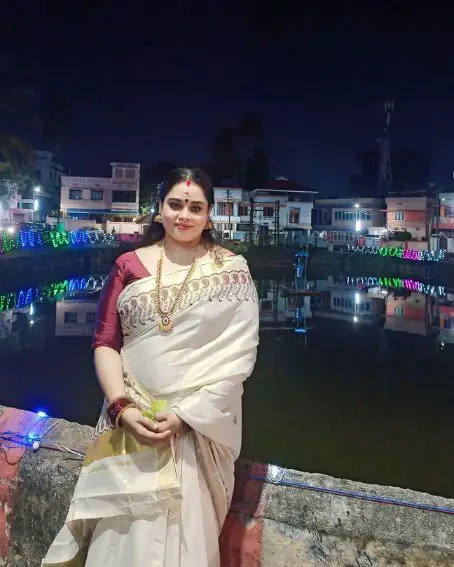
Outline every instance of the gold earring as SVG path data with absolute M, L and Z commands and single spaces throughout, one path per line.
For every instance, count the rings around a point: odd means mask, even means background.
M 211 230 L 215 227 L 214 226 L 212 222 L 211 219 L 208 219 L 206 224 L 204 230 Z
M 160 213 L 156 214 L 153 220 L 153 222 L 160 223 L 162 223 L 162 218 L 160 214 L 158 214 Z

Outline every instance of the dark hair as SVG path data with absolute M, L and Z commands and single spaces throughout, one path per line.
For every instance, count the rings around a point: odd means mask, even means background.
M 205 171 L 199 168 L 190 168 L 183 167 L 172 170 L 166 177 L 159 187 L 159 200 L 161 204 L 173 187 L 182 182 L 189 180 L 193 183 L 201 188 L 210 208 L 214 206 L 214 194 L 213 185 L 211 180 Z M 165 233 L 163 225 L 154 220 L 159 211 L 155 211 L 151 219 L 150 225 L 140 242 L 140 246 L 148 246 L 154 244 L 163 240 Z M 214 228 L 203 230 L 201 238 L 207 248 L 212 248 L 219 244 L 219 238 Z

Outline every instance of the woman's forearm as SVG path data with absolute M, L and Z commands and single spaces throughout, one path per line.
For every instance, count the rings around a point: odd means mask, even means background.
M 108 403 L 121 396 L 125 396 L 125 387 L 123 377 L 122 364 L 120 355 L 115 349 L 103 346 L 95 348 L 94 355 L 94 361 L 97 377 L 101 388 L 104 394 L 107 399 Z

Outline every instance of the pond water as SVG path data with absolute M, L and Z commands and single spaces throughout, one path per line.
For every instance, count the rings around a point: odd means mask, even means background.
M 287 292 L 298 284 L 292 275 L 273 274 L 261 275 L 256 281 L 260 299 L 261 339 L 256 367 L 246 386 L 244 401 L 244 431 L 243 456 L 258 461 L 372 483 L 401 486 L 454 497 L 454 426 L 454 382 L 452 370 L 454 360 L 454 295 L 441 286 L 393 278 L 339 276 L 317 279 L 316 274 L 307 284 L 312 296 L 298 296 Z M 90 344 L 99 292 L 105 279 L 105 273 L 84 276 L 0 294 L 0 403 L 31 410 L 44 409 L 49 415 L 94 425 L 103 399 L 93 371 Z

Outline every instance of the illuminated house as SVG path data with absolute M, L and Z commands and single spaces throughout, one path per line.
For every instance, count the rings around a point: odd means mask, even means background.
M 396 197 L 386 197 L 387 211 L 387 227 L 389 232 L 395 232 L 406 231 L 410 233 L 415 240 L 426 240 L 430 234 L 436 206 L 436 199 L 428 196 L 417 196 L 408 195 Z
M 131 221 L 138 215 L 139 205 L 140 165 L 136 163 L 111 163 L 112 173 L 111 177 L 83 177 L 61 176 L 61 197 L 60 208 L 69 219 L 89 220 L 104 223 L 108 221 L 120 222 Z
M 383 199 L 373 198 L 361 198 L 347 197 L 345 198 L 316 199 L 314 204 L 313 219 L 313 229 L 323 234 L 329 242 L 336 244 L 349 244 L 356 243 L 357 237 L 361 235 L 382 236 L 386 230 L 385 221 L 386 217 L 384 209 L 385 205 Z

